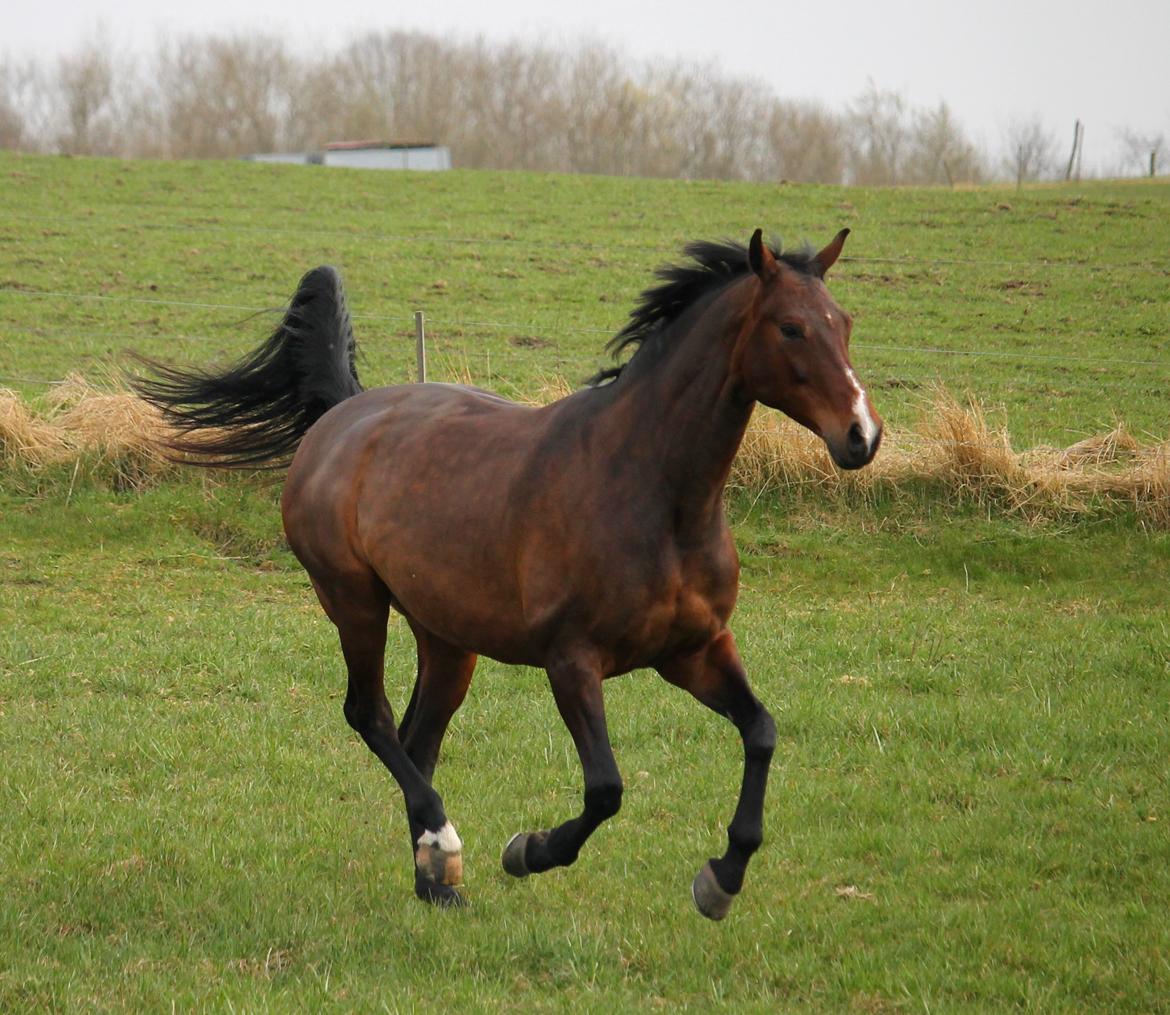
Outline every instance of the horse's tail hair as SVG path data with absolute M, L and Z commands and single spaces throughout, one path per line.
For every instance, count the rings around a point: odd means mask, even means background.
M 131 378 L 132 386 L 141 397 L 161 410 L 173 432 L 162 444 L 187 462 L 213 466 L 248 468 L 278 468 L 287 464 L 304 434 L 327 410 L 363 390 L 355 368 L 356 344 L 340 276 L 334 267 L 320 266 L 303 276 L 279 326 L 267 341 L 221 372 L 176 368 L 148 359 L 141 359 L 151 376 Z

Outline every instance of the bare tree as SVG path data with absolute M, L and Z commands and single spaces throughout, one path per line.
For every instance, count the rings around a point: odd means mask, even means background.
M 646 172 L 639 156 L 645 151 L 647 132 L 646 114 L 649 93 L 625 71 L 619 54 L 604 45 L 593 43 L 584 46 L 569 58 L 564 100 L 567 154 L 571 171 L 620 175 Z
M 52 150 L 158 157 L 227 157 L 262 151 L 315 150 L 331 139 L 425 140 L 449 145 L 456 165 L 679 177 L 879 184 L 979 180 L 986 168 L 948 109 L 916 110 L 900 95 L 871 86 L 844 114 L 779 98 L 765 83 L 730 76 L 711 63 L 632 64 L 623 54 L 593 42 L 571 50 L 450 40 L 413 31 L 361 35 L 336 52 L 298 58 L 278 38 L 214 36 L 162 40 L 148 61 L 117 60 L 100 38 L 61 61 L 53 75 L 0 62 L 0 144 Z
M 451 145 L 461 128 L 461 81 L 467 76 L 460 48 L 434 37 L 412 31 L 365 35 L 346 46 L 337 56 L 303 70 L 293 92 L 295 96 L 291 132 L 302 146 L 349 138 L 376 138 L 386 140 L 442 140 Z
M 906 175 L 908 182 L 927 184 L 945 184 L 952 186 L 960 182 L 978 182 L 985 178 L 986 172 L 982 159 L 974 146 L 969 142 L 945 103 L 931 110 L 919 110 L 914 113 L 906 160 Z
M 189 38 L 161 48 L 155 71 L 169 154 L 174 157 L 218 157 L 239 155 L 249 151 L 276 151 L 285 148 L 293 66 L 281 42 L 273 37 L 223 37 Z
M 862 185 L 895 184 L 902 182 L 905 174 L 905 159 L 910 133 L 907 121 L 908 113 L 906 101 L 898 92 L 880 90 L 870 81 L 868 88 L 851 106 L 847 118 L 850 140 L 848 172 L 849 182 Z
M 568 159 L 563 142 L 564 109 L 559 79 L 560 58 L 551 51 L 512 44 L 499 49 L 482 47 L 475 62 L 482 72 L 480 87 L 475 88 L 473 108 L 491 141 L 493 160 L 498 167 L 553 170 L 567 168 Z
M 0 58 L 0 148 L 14 150 L 31 149 L 36 147 L 39 141 L 37 124 L 39 100 L 44 91 L 37 66 L 31 62 L 19 63 L 6 58 Z
M 1166 146 L 1165 134 L 1159 133 L 1140 133 L 1127 128 L 1123 128 L 1117 131 L 1118 138 L 1122 145 L 1124 169 L 1137 175 L 1155 175 L 1160 156 Z
M 765 138 L 768 148 L 768 171 L 761 178 L 783 179 L 798 182 L 843 183 L 848 155 L 845 127 L 840 117 L 815 104 L 790 102 L 776 98 L 772 101 L 765 129 Z
M 1055 137 L 1043 124 L 1037 116 L 1030 119 L 1013 121 L 1005 132 L 1005 154 L 1003 160 L 1004 169 L 1009 172 L 1019 187 L 1022 183 L 1053 177 L 1058 171 L 1057 144 Z
M 55 88 L 60 103 L 58 108 L 61 120 L 56 137 L 56 147 L 66 154 L 113 154 L 115 133 L 114 85 L 115 69 L 108 46 L 99 38 L 83 46 L 78 52 L 63 57 L 58 61 Z

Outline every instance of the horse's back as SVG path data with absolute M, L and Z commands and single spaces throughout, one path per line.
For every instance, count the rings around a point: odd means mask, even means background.
M 370 497 L 375 505 L 404 495 L 416 500 L 436 490 L 441 495 L 466 484 L 469 474 L 487 465 L 498 479 L 504 462 L 484 462 L 491 449 L 517 448 L 517 433 L 533 410 L 486 391 L 468 386 L 440 384 L 413 384 L 372 389 L 342 402 L 323 416 L 304 438 L 290 466 L 282 504 L 286 517 L 308 513 L 331 515 L 356 509 L 359 498 Z

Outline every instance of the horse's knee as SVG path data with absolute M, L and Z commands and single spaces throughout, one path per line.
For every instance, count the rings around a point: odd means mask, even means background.
M 620 810 L 623 792 L 623 783 L 618 780 L 589 788 L 585 792 L 585 807 L 588 814 L 595 817 L 599 820 L 606 820 L 617 814 Z

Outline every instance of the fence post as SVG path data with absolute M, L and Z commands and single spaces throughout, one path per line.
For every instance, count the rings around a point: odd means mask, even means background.
M 416 354 L 417 382 L 422 383 L 426 382 L 426 360 L 424 314 L 421 310 L 414 313 L 416 337 Z
M 1081 124 L 1078 118 L 1074 125 L 1074 138 L 1064 178 L 1066 182 L 1071 180 L 1072 176 L 1081 135 Z

